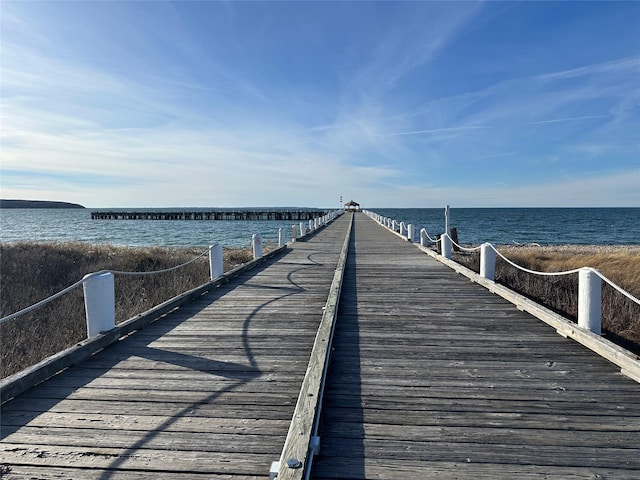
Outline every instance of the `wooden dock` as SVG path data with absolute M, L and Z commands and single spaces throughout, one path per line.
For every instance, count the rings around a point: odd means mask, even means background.
M 328 214 L 328 210 L 228 210 L 164 211 L 152 210 L 140 211 L 91 211 L 91 219 L 98 220 L 208 220 L 227 221 L 234 220 L 255 221 L 260 220 L 283 221 L 306 221 L 316 219 Z
M 314 458 L 310 478 L 397 479 L 640 478 L 640 384 L 620 374 L 619 368 L 448 268 L 358 212 L 354 219 L 322 409 L 319 455 Z M 271 462 L 279 460 L 351 215 L 344 215 L 306 241 L 294 243 L 284 254 L 185 306 L 82 363 L 29 390 L 2 407 L 0 459 L 2 479 L 247 479 L 268 478 Z

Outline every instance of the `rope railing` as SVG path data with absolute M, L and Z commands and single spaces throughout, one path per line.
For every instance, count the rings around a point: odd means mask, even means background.
M 434 239 L 430 236 L 425 228 L 423 228 L 420 230 L 421 238 L 421 245 L 423 242 L 422 243 L 423 238 L 423 234 L 431 243 L 437 243 L 438 239 Z
M 142 272 L 134 272 L 120 271 L 107 269 L 85 275 L 82 279 L 54 294 L 34 304 L 14 313 L 0 319 L 0 324 L 18 317 L 37 309 L 59 298 L 91 280 L 91 278 L 105 274 L 124 275 L 128 275 L 132 276 L 137 275 L 143 276 L 164 273 L 180 269 L 193 263 L 203 257 L 209 254 L 207 250 L 201 254 L 190 260 L 182 264 L 166 269 Z
M 209 255 L 209 249 L 200 254 L 194 258 L 180 265 L 164 269 L 142 272 L 133 272 L 110 270 L 105 270 L 105 272 L 111 273 L 115 275 L 132 276 L 138 276 L 153 275 L 157 274 L 170 272 L 187 266 L 191 264 L 204 257 Z
M 432 239 L 424 228 L 420 230 L 420 245 L 425 246 L 425 239 L 429 239 L 433 243 L 439 243 L 443 258 L 451 259 L 453 245 L 465 252 L 471 252 L 480 251 L 480 276 L 494 282 L 496 255 L 507 263 L 518 270 L 534 275 L 545 276 L 562 276 L 574 274 L 578 274 L 578 325 L 600 335 L 601 323 L 601 282 L 603 281 L 633 302 L 640 305 L 640 300 L 609 279 L 599 271 L 590 267 L 586 267 L 556 272 L 546 272 L 529 269 L 517 264 L 508 258 L 490 243 L 485 243 L 477 247 L 464 247 L 452 239 L 448 232 L 448 215 L 449 211 L 448 206 L 445 210 L 445 232 L 437 239 Z M 413 242 L 411 235 L 406 235 L 403 228 L 404 222 L 399 222 L 363 209 L 363 212 L 385 227 L 397 234 L 397 226 L 400 226 L 400 235 Z M 408 232 L 412 231 L 413 226 L 409 225 Z
M 566 275 L 575 274 L 579 272 L 580 268 L 565 271 L 549 272 L 540 271 L 532 270 L 517 264 L 512 261 L 505 256 L 499 251 L 491 244 L 489 243 L 490 248 L 507 263 L 516 268 L 527 273 L 536 275 L 545 276 L 562 276 Z
M 4 317 L 0 319 L 0 324 L 18 317 L 29 312 L 39 308 L 62 296 L 78 287 L 84 283 L 86 277 L 67 287 L 61 291 L 51 296 L 32 305 L 14 313 Z
M 481 248 L 481 246 L 475 247 L 465 247 L 459 244 L 452 239 L 450 239 L 451 243 L 461 250 L 464 251 L 468 252 L 472 252 L 479 251 Z
M 597 275 L 604 281 L 617 291 L 625 296 L 640 306 L 640 300 L 632 295 L 621 287 L 616 284 L 608 278 L 598 270 L 594 269 L 595 274 Z

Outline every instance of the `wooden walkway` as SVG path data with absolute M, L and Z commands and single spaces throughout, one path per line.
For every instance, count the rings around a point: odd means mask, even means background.
M 307 241 L 293 243 L 292 248 L 276 260 L 247 273 L 96 355 L 93 359 L 68 370 L 21 395 L 2 407 L 0 462 L 3 478 L 15 480 L 40 479 L 210 479 L 227 478 L 240 479 L 268 478 L 271 462 L 279 459 L 307 363 L 349 220 L 345 215 Z
M 555 330 L 451 270 L 362 215 L 357 214 L 346 269 L 323 410 L 320 456 L 314 458 L 313 479 L 524 479 L 528 478 L 583 479 L 640 479 L 640 385 L 619 374 L 619 369 L 575 342 L 557 335 Z
M 320 454 L 314 458 L 311 479 L 539 479 L 640 479 L 640 384 L 620 375 L 618 368 L 478 285 L 468 280 L 358 213 L 353 228 L 322 412 Z M 13 480 L 52 479 L 140 480 L 145 479 L 268 479 L 271 462 L 279 460 L 351 215 L 346 214 L 305 242 L 296 242 L 285 254 L 221 287 L 80 364 L 30 390 L 1 407 L 0 477 Z

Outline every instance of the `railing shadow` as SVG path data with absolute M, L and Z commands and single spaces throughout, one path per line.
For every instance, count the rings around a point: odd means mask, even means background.
M 144 356 L 143 352 L 147 349 L 149 358 L 159 359 L 159 349 L 150 349 L 149 344 L 159 339 L 178 326 L 182 321 L 177 324 L 168 318 L 164 318 L 149 325 L 144 329 L 145 335 L 141 336 L 131 335 L 126 338 L 107 347 L 101 352 L 78 366 L 91 369 L 91 375 L 76 376 L 78 370 L 72 367 L 16 397 L 2 406 L 3 413 L 1 423 L 0 441 L 29 423 L 39 415 L 51 409 L 59 402 L 97 378 L 105 374 L 119 363 L 131 356 L 126 350 L 136 350 L 136 356 Z M 222 290 L 218 289 L 213 291 L 190 304 L 189 316 L 184 318 L 183 321 L 203 310 L 221 296 L 228 292 L 228 289 Z M 192 357 L 202 362 L 198 370 L 206 371 L 213 361 L 199 357 Z M 171 356 L 175 359 L 175 352 L 164 351 L 167 363 L 173 363 Z M 14 411 L 19 411 L 23 414 L 19 417 L 9 414 Z M 171 316 L 180 315 L 180 309 Z M 34 389 L 39 391 L 34 399 Z M 183 364 L 185 355 L 181 357 Z M 191 362 L 191 369 L 195 362 Z

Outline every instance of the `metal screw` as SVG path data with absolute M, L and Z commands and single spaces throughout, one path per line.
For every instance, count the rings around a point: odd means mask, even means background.
M 288 468 L 295 469 L 302 467 L 302 462 L 296 458 L 291 458 L 286 460 L 286 465 Z

